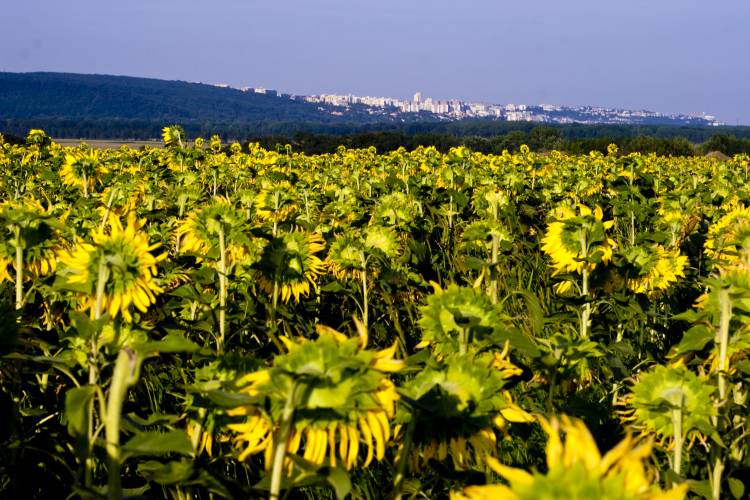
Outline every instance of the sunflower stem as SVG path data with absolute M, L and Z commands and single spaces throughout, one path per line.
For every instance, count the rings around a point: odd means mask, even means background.
M 720 322 L 717 340 L 719 344 L 718 388 L 721 402 L 725 400 L 727 396 L 727 389 L 726 374 L 728 370 L 727 362 L 728 352 L 729 330 L 730 322 L 732 314 L 732 304 L 730 298 L 728 289 L 719 290 Z
M 96 284 L 96 293 L 94 311 L 94 320 L 99 320 L 102 314 L 105 290 L 107 281 L 109 277 L 109 269 L 105 259 L 100 257 L 98 273 Z M 87 487 L 91 485 L 93 469 L 93 460 L 92 456 L 94 436 L 95 435 L 94 426 L 94 400 L 93 398 L 88 401 L 88 451 L 85 466 L 85 484 Z M 89 363 L 89 370 L 88 385 L 95 387 L 98 385 L 99 374 L 98 365 L 98 356 L 99 352 L 98 339 L 98 333 L 94 333 L 91 338 L 91 349 Z
M 724 462 L 721 458 L 719 453 L 715 459 L 713 471 L 710 477 L 712 490 L 712 500 L 719 500 L 721 496 L 721 479 L 723 474 L 724 468 Z
M 368 303 L 368 290 L 367 277 L 366 264 L 363 263 L 363 267 L 361 271 L 361 275 L 363 295 L 363 312 L 362 310 L 363 318 L 363 323 L 365 328 L 369 328 L 369 317 L 368 312 L 369 308 Z
M 590 324 L 591 306 L 589 299 L 589 272 L 587 259 L 588 255 L 587 241 L 585 231 L 580 231 L 580 241 L 583 264 L 582 273 L 582 294 L 586 301 L 582 313 L 580 329 L 580 334 L 582 338 L 587 338 Z
M 684 395 L 681 395 L 679 407 L 672 409 L 672 420 L 674 440 L 673 459 L 673 464 L 672 464 L 674 472 L 679 476 L 681 473 L 681 468 L 683 445 L 683 415 L 682 411 L 684 403 Z
M 15 265 L 16 271 L 15 294 L 16 292 L 15 301 L 15 306 L 16 310 L 22 309 L 24 304 L 23 287 L 23 246 L 21 240 L 21 230 L 19 226 L 15 226 L 15 233 L 16 238 L 15 247 Z
M 100 227 L 100 231 L 104 231 L 114 199 L 115 194 L 117 189 L 113 188 L 110 194 L 105 210 Z
M 414 409 L 411 420 L 409 421 L 404 438 L 403 445 L 400 451 L 396 468 L 396 475 L 394 476 L 393 489 L 391 497 L 394 500 L 399 500 L 402 496 L 402 488 L 405 477 L 407 463 L 413 442 L 413 439 L 419 417 L 419 413 L 417 409 Z
M 296 398 L 296 383 L 293 382 L 288 395 L 283 411 L 280 426 L 276 440 L 276 444 L 274 452 L 271 476 L 270 494 L 269 496 L 270 500 L 278 500 L 280 495 L 282 475 L 284 460 L 286 454 L 287 444 L 292 426 L 295 408 Z
M 219 226 L 219 249 L 220 253 L 219 270 L 219 284 L 220 288 L 219 295 L 219 338 L 217 344 L 217 351 L 220 355 L 223 351 L 226 332 L 226 312 L 227 290 L 227 269 L 226 256 L 225 233 L 223 225 Z
M 120 424 L 123 404 L 129 387 L 134 381 L 136 365 L 135 354 L 128 347 L 120 351 L 117 358 L 111 384 L 107 405 L 105 426 L 106 448 L 108 459 L 108 498 L 119 500 L 122 496 L 121 473 L 122 460 L 120 444 Z
M 89 195 L 88 194 L 88 179 L 85 170 L 82 174 L 83 178 L 83 190 L 84 198 L 88 199 Z
M 461 328 L 459 339 L 459 355 L 463 355 L 467 354 L 468 350 L 469 338 L 469 328 Z
M 491 276 L 491 300 L 493 304 L 497 304 L 498 300 L 498 296 L 499 286 L 497 276 L 497 265 L 499 261 L 499 248 L 497 235 L 493 233 L 492 238 L 492 250 L 491 261 L 492 265 Z

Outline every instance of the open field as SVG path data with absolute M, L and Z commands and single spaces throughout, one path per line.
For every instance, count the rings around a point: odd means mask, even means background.
M 63 146 L 69 147 L 72 146 L 77 146 L 82 143 L 86 144 L 90 147 L 96 149 L 117 149 L 123 146 L 127 146 L 136 149 L 146 146 L 153 147 L 162 147 L 163 145 L 162 141 L 132 140 L 128 140 L 110 139 L 106 140 L 84 139 L 55 139 L 56 142 Z
M 67 492 L 90 498 L 136 495 L 171 498 L 278 498 L 288 489 L 301 498 L 560 498 L 681 498 L 687 495 L 743 497 L 750 451 L 747 404 L 750 379 L 750 159 L 620 154 L 613 145 L 605 155 L 536 154 L 527 147 L 497 155 L 480 154 L 461 146 L 443 154 L 431 147 L 380 154 L 373 148 L 314 155 L 221 144 L 217 138 L 186 145 L 179 127 L 166 127 L 163 148 L 109 150 L 66 147 L 35 131 L 24 146 L 0 145 L 0 402 L 5 410 L 0 435 L 0 489 L 19 499 Z

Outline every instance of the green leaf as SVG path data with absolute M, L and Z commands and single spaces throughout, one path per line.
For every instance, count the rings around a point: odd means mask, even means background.
M 77 436 L 86 435 L 88 428 L 88 403 L 94 395 L 97 387 L 89 385 L 73 388 L 68 390 L 65 395 L 65 419 L 67 423 L 69 432 L 73 436 Z
M 318 474 L 324 477 L 326 482 L 333 488 L 338 500 L 342 500 L 351 492 L 352 488 L 350 479 L 347 473 L 344 469 L 337 467 L 332 468 L 328 467 L 324 467 L 318 470 Z
M 163 433 L 155 431 L 144 432 L 137 434 L 126 443 L 123 447 L 123 452 L 131 456 L 158 455 L 177 453 L 187 455 L 192 455 L 194 451 L 192 443 L 186 432 L 178 430 Z
M 200 346 L 178 334 L 169 334 L 162 339 L 163 340 L 152 342 L 148 342 L 137 347 L 138 351 L 145 356 L 161 353 L 195 352 L 199 350 Z
M 138 472 L 147 479 L 163 485 L 167 484 L 182 483 L 189 479 L 193 473 L 193 463 L 190 461 L 171 461 L 166 463 L 162 463 L 157 461 L 147 461 L 138 465 Z
M 714 339 L 715 335 L 705 325 L 697 325 L 692 327 L 684 334 L 682 339 L 678 345 L 672 350 L 671 355 L 677 355 L 689 352 L 702 350 L 708 343 Z
M 728 478 L 728 482 L 731 494 L 737 499 L 744 498 L 745 487 L 742 481 L 735 478 Z

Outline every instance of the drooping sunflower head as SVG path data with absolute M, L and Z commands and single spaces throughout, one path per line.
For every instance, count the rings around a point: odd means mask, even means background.
M 244 214 L 231 203 L 227 198 L 215 197 L 212 202 L 191 212 L 177 228 L 176 235 L 180 243 L 180 251 L 184 253 L 191 253 L 212 259 L 218 259 L 222 237 L 223 239 L 230 265 L 237 262 L 244 263 L 253 252 L 247 252 L 251 242 L 244 229 L 247 225 L 247 220 Z
M 348 231 L 343 234 L 336 237 L 330 247 L 328 255 L 325 260 L 325 264 L 336 277 L 340 280 L 347 280 L 353 278 L 356 274 L 364 269 L 366 265 L 366 256 L 362 238 L 353 231 Z
M 294 187 L 287 181 L 281 181 L 267 186 L 260 190 L 254 200 L 254 206 L 256 215 L 263 221 L 280 222 L 288 220 L 299 208 Z
M 99 175 L 106 173 L 107 169 L 103 162 L 102 156 L 100 151 L 92 149 L 74 149 L 65 154 L 65 158 L 60 171 L 60 175 L 64 185 L 78 187 L 87 190 L 91 190 Z
M 738 260 L 747 260 L 750 256 L 750 207 L 739 206 L 720 218 L 717 222 L 710 227 L 704 247 L 705 254 L 719 265 L 730 264 Z
M 602 457 L 591 434 L 582 421 L 564 416 L 559 419 L 554 418 L 550 421 L 540 417 L 540 424 L 548 435 L 546 450 L 547 472 L 543 474 L 537 471 L 531 472 L 503 465 L 493 457 L 486 459 L 490 468 L 508 482 L 508 486 L 501 485 L 471 486 L 451 494 L 451 500 L 473 500 L 487 498 L 506 498 L 512 500 L 548 500 L 568 498 L 653 500 L 657 499 L 676 500 L 683 499 L 687 491 L 687 484 L 678 485 L 666 491 L 660 489 L 647 465 L 652 449 L 650 443 L 638 444 L 629 435 Z
M 15 269 L 16 263 L 16 247 L 21 246 L 24 271 L 24 279 L 28 279 L 44 277 L 54 273 L 57 263 L 56 255 L 59 232 L 59 222 L 53 215 L 50 209 L 45 209 L 36 199 L 28 199 L 20 201 L 7 201 L 0 204 L 0 276 L 0 283 L 5 279 L 10 279 L 9 269 Z
M 461 236 L 461 248 L 467 251 L 475 250 L 485 252 L 490 251 L 493 246 L 493 241 L 499 244 L 499 249 L 505 249 L 510 248 L 513 240 L 512 236 L 505 226 L 500 222 L 489 220 L 477 220 L 466 226 Z
M 325 249 L 325 242 L 319 234 L 300 231 L 292 231 L 273 238 L 264 249 L 260 259 L 256 266 L 260 273 L 259 281 L 263 290 L 270 294 L 279 293 L 285 303 L 293 296 L 295 301 L 299 301 L 300 296 L 308 296 L 311 287 L 316 288 L 316 280 L 318 276 L 325 274 L 325 264 L 316 254 Z
M 681 255 L 679 248 L 665 249 L 662 245 L 655 244 L 650 246 L 641 246 L 630 248 L 625 258 L 632 267 L 632 272 L 626 282 L 629 289 L 636 293 L 645 294 L 650 298 L 655 298 L 668 289 L 681 278 L 685 277 L 685 270 L 688 264 L 688 257 Z
M 385 455 L 385 449 L 392 436 L 389 420 L 394 416 L 395 402 L 399 397 L 387 374 L 401 370 L 403 363 L 393 358 L 395 347 L 380 351 L 367 350 L 362 338 L 351 339 L 326 327 L 320 327 L 319 338 L 313 341 L 283 338 L 289 352 L 276 357 L 271 368 L 246 375 L 239 380 L 242 392 L 256 399 L 258 404 L 238 408 L 231 413 L 235 415 L 248 415 L 243 423 L 229 425 L 230 429 L 237 433 L 236 443 L 242 448 L 240 459 L 264 451 L 266 468 L 271 466 L 274 434 L 280 425 L 285 408 L 290 400 L 294 408 L 292 428 L 288 438 L 287 453 L 301 454 L 304 459 L 318 465 L 328 462 L 332 466 L 338 465 L 351 469 L 361 463 L 366 468 L 373 459 L 382 460 Z
M 473 349 L 479 351 L 491 348 L 502 349 L 508 340 L 511 347 L 525 354 L 537 353 L 535 345 L 513 326 L 509 318 L 479 289 L 451 285 L 445 291 L 436 286 L 436 293 L 427 297 L 425 305 L 421 306 L 419 324 L 422 330 L 422 340 L 418 347 L 429 346 L 438 357 L 460 352 L 462 342 L 467 343 Z
M 431 362 L 403 387 L 403 395 L 414 409 L 402 415 L 402 421 L 418 420 L 411 423 L 414 430 L 413 441 L 414 445 L 408 460 L 412 470 L 418 470 L 432 459 L 444 460 L 450 456 L 455 468 L 462 469 L 481 463 L 486 456 L 493 456 L 496 452 L 496 440 L 495 429 L 504 430 L 509 422 L 526 423 L 534 419 L 514 403 L 505 389 L 506 375 L 494 366 L 495 359 L 491 356 L 476 357 L 452 355 L 445 358 L 443 363 Z
M 394 192 L 389 194 L 382 196 L 374 208 L 371 217 L 371 223 L 387 226 L 403 228 L 409 225 L 420 212 L 421 208 L 418 202 L 410 196 L 401 192 Z
M 156 280 L 157 264 L 166 258 L 166 254 L 153 255 L 152 251 L 159 247 L 159 244 L 149 244 L 148 235 L 141 229 L 144 223 L 136 219 L 135 213 L 131 212 L 128 216 L 127 225 L 123 226 L 118 217 L 110 217 L 108 227 L 104 230 L 100 228 L 93 232 L 89 241 L 80 241 L 72 248 L 60 253 L 59 259 L 63 266 L 61 275 L 75 293 L 80 309 L 89 311 L 94 318 L 97 305 L 98 286 L 103 286 L 101 298 L 101 314 L 107 313 L 113 318 L 120 316 L 127 322 L 132 321 L 131 309 L 134 307 L 144 314 L 162 290 Z
M 170 125 L 172 126 L 167 126 L 162 129 L 162 137 L 164 144 L 167 148 L 182 148 L 184 144 L 184 140 L 185 136 L 184 130 L 180 126 L 176 125 Z
M 614 240 L 607 235 L 607 230 L 613 226 L 613 221 L 603 221 L 603 210 L 598 206 L 592 209 L 584 205 L 578 205 L 576 209 L 563 206 L 554 211 L 552 221 L 548 225 L 545 235 L 542 239 L 542 250 L 551 257 L 554 274 L 571 273 L 582 273 L 584 269 L 593 270 L 598 262 L 607 262 L 611 259 L 613 251 L 616 245 Z
M 625 413 L 625 420 L 645 433 L 653 434 L 662 439 L 672 438 L 674 434 L 673 419 L 673 410 L 680 410 L 681 414 L 683 432 L 687 437 L 696 433 L 709 434 L 711 427 L 711 417 L 715 415 L 716 411 L 711 399 L 714 387 L 682 366 L 669 367 L 658 365 L 651 370 L 638 376 L 631 393 L 625 399 L 628 409 Z

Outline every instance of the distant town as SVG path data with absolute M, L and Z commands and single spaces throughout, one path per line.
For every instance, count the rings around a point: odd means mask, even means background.
M 367 113 L 397 119 L 412 116 L 407 114 L 422 113 L 431 118 L 450 121 L 470 118 L 562 124 L 578 123 L 585 124 L 622 124 L 626 125 L 641 124 L 645 125 L 662 124 L 717 126 L 724 125 L 715 116 L 703 113 L 683 114 L 672 114 L 642 110 L 631 110 L 590 106 L 565 106 L 549 104 L 493 104 L 465 101 L 456 99 L 446 100 L 439 100 L 423 96 L 421 92 L 416 92 L 411 100 L 383 97 L 329 94 L 311 95 L 295 95 L 261 87 L 241 87 L 241 91 L 267 95 L 313 103 L 328 105 L 319 109 L 341 117 L 356 107 L 365 109 Z M 228 84 L 214 84 L 219 87 L 230 88 Z

